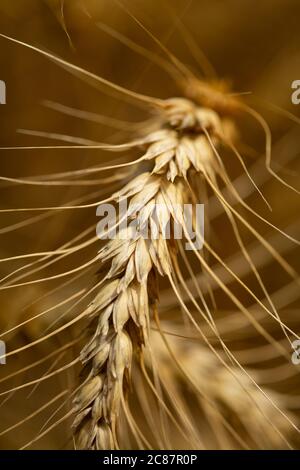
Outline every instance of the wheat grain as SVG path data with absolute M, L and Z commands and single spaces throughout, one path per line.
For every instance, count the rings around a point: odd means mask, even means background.
M 211 148 L 202 130 L 207 129 L 217 135 L 222 133 L 222 124 L 216 113 L 195 106 L 192 102 L 182 99 L 166 100 L 164 113 L 165 125 L 163 129 L 154 132 L 147 137 L 148 145 L 145 154 L 145 159 L 151 161 L 152 171 L 143 173 L 135 178 L 113 197 L 116 199 L 124 197 L 130 198 L 126 216 L 135 220 L 138 230 L 134 236 L 134 230 L 126 229 L 120 230 L 119 236 L 107 243 L 99 252 L 99 262 L 109 265 L 104 285 L 89 307 L 89 314 L 92 318 L 94 333 L 82 352 L 80 357 L 87 370 L 87 378 L 74 400 L 74 410 L 76 417 L 73 426 L 76 430 L 77 448 L 109 448 L 118 446 L 117 425 L 121 400 L 128 391 L 133 352 L 138 351 L 142 354 L 142 348 L 148 344 L 150 316 L 158 297 L 157 284 L 156 279 L 158 275 L 169 276 L 173 270 L 172 258 L 177 248 L 173 239 L 167 240 L 164 236 L 164 229 L 172 221 L 184 225 L 183 205 L 189 199 L 184 182 L 188 181 L 191 170 L 214 176 L 216 161 Z M 149 228 L 147 240 L 142 236 L 145 228 Z M 158 224 L 155 223 L 154 212 L 157 207 Z

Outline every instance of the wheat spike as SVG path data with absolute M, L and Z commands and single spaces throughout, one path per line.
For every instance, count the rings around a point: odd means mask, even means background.
M 162 129 L 155 131 L 147 137 L 148 145 L 144 157 L 151 162 L 152 171 L 143 173 L 135 178 L 113 197 L 117 199 L 127 197 L 129 202 L 126 216 L 134 221 L 138 230 L 134 231 L 130 228 L 122 229 L 117 237 L 109 241 L 99 253 L 99 262 L 109 265 L 104 285 L 89 307 L 89 314 L 92 318 L 94 333 L 81 353 L 81 360 L 88 372 L 86 380 L 74 399 L 74 410 L 76 417 L 73 425 L 77 438 L 77 447 L 81 449 L 102 449 L 118 447 L 117 424 L 121 400 L 128 390 L 133 353 L 137 350 L 141 354 L 149 339 L 149 327 L 151 311 L 158 297 L 156 276 L 169 276 L 173 270 L 172 256 L 177 252 L 174 240 L 165 238 L 165 229 L 172 222 L 184 225 L 184 203 L 189 200 L 186 189 L 186 182 L 191 172 L 202 172 L 214 176 L 216 161 L 211 148 L 202 130 L 207 128 L 214 136 L 222 133 L 222 124 L 216 113 L 195 106 L 192 102 L 182 99 L 172 99 L 165 102 L 164 117 L 165 123 Z

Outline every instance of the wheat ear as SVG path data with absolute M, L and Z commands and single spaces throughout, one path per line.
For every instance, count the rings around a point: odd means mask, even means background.
M 151 311 L 158 298 L 157 275 L 170 276 L 172 272 L 172 257 L 177 249 L 172 237 L 168 240 L 164 235 L 164 228 L 173 222 L 184 226 L 184 203 L 188 201 L 187 185 L 191 172 L 199 172 L 214 175 L 216 161 L 202 129 L 209 129 L 217 134 L 222 131 L 221 121 L 215 113 L 205 109 L 197 108 L 192 102 L 182 99 L 167 100 L 164 109 L 164 124 L 161 129 L 154 132 L 146 139 L 149 143 L 143 158 L 150 161 L 152 172 L 144 172 L 135 178 L 114 196 L 115 201 L 126 197 L 129 201 L 126 217 L 135 221 L 137 231 L 126 228 L 120 230 L 118 236 L 106 244 L 99 254 L 101 264 L 110 264 L 102 289 L 90 305 L 88 311 L 91 318 L 90 328 L 93 333 L 88 343 L 81 353 L 81 361 L 85 366 L 86 378 L 75 397 L 74 401 L 76 445 L 79 449 L 109 449 L 118 447 L 117 422 L 121 403 L 128 389 L 130 378 L 130 371 L 134 352 L 142 353 L 143 347 L 147 346 Z

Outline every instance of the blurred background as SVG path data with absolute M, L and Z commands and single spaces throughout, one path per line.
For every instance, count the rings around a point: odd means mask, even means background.
M 296 121 L 300 118 L 300 107 L 291 103 L 292 82 L 300 78 L 300 4 L 298 0 L 159 0 L 127 0 L 122 3 L 164 44 L 201 79 L 205 79 L 195 55 L 195 44 L 199 49 L 197 55 L 210 71 L 229 83 L 233 93 L 245 94 L 245 100 L 264 116 L 272 129 L 274 169 L 290 184 L 299 188 L 300 131 Z M 150 118 L 145 109 L 127 102 L 93 80 L 80 78 L 34 51 L 0 37 L 0 79 L 6 82 L 7 104 L 0 106 L 1 131 L 0 136 L 1 147 L 58 145 L 65 144 L 70 138 L 83 139 L 82 144 L 102 142 L 125 142 L 133 133 L 134 123 Z M 164 57 L 163 52 L 119 3 L 111 0 L 0 0 L 0 32 L 49 52 L 117 84 L 150 96 L 165 98 L 182 95 L 179 84 L 161 68 L 123 43 L 125 37 L 132 44 Z M 80 211 L 65 211 L 38 217 L 42 212 L 10 212 L 1 214 L 0 231 L 0 248 L 1 258 L 56 249 L 96 223 L 95 209 Z M 246 150 L 245 162 L 273 208 L 271 214 L 256 193 L 246 201 L 269 221 L 294 236 L 299 236 L 299 204 L 297 195 L 267 175 L 264 165 L 264 134 L 255 121 L 245 115 L 234 119 L 239 132 L 239 141 Z M 5 150 L 0 151 L 0 176 L 17 178 L 77 170 L 113 160 L 117 155 L 89 149 L 49 149 Z M 74 293 L 74 283 L 46 298 L 48 291 L 59 287 L 60 279 L 53 282 L 40 282 L 0 291 L 0 329 L 10 328 Z M 1 209 L 58 206 L 84 198 L 88 202 L 93 201 L 92 193 L 103 189 L 102 185 L 53 187 L 19 185 L 2 181 L 0 185 Z M 1 397 L 1 427 L 5 429 L 31 413 L 75 379 L 76 371 L 69 371 L 66 377 L 55 379 L 50 385 L 44 384 L 29 398 L 27 392 Z M 286 322 L 299 333 L 299 304 L 296 287 L 284 292 L 289 283 L 286 275 L 275 263 L 265 262 L 260 267 L 267 288 L 276 295 L 284 309 Z M 51 340 L 51 345 L 42 343 L 35 351 L 17 354 L 0 372 L 3 377 L 22 368 L 73 338 L 72 334 L 65 333 L 61 338 Z M 211 235 L 213 243 L 224 259 L 233 259 L 239 250 L 230 230 L 224 230 L 224 219 L 221 215 L 213 221 Z M 8 350 L 25 345 L 40 334 L 56 317 L 50 312 L 46 319 L 26 324 L 18 333 L 7 337 Z M 279 237 L 265 225 L 250 218 L 261 234 L 273 241 L 276 247 L 296 270 L 300 266 L 299 252 L 294 245 Z M 36 432 L 46 420 L 42 412 L 31 421 L 0 437 L 0 448 L 17 448 L 24 444 L 24 430 Z M 44 277 L 76 267 L 88 259 L 97 247 L 93 246 L 81 251 L 75 259 L 65 259 L 43 270 Z M 296 372 L 284 372 L 284 382 L 268 381 L 269 387 L 280 392 L 297 396 L 300 391 L 298 367 Z M 38 442 L 33 448 L 60 448 L 71 445 L 65 429 L 62 425 Z M 262 344 L 262 339 L 252 334 L 247 337 L 228 331 L 228 340 L 234 349 Z M 24 261 L 0 262 L 1 279 L 24 266 Z M 222 292 L 216 291 L 220 318 L 233 307 Z M 77 291 L 93 281 L 95 272 L 90 271 L 75 283 Z M 227 158 L 228 170 L 234 179 L 241 173 L 239 164 Z M 9 381 L 11 388 L 33 377 L 30 371 Z M 249 306 L 250 300 L 241 287 L 231 282 L 231 288 Z M 241 231 L 250 248 L 253 241 L 245 229 Z M 34 378 L 45 373 L 45 364 L 34 372 Z M 276 360 L 263 366 L 269 368 L 278 367 L 282 364 Z M 255 292 L 256 287 L 252 277 L 244 278 Z M 271 333 L 281 341 L 279 327 Z M 107 194 L 116 188 L 107 184 Z M 175 447 L 180 445 L 174 431 Z M 35 273 L 30 279 L 39 279 Z M 269 102 L 279 108 L 271 108 Z M 165 318 L 173 318 L 174 312 Z

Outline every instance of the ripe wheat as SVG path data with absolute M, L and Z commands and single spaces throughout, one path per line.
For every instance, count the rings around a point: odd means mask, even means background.
M 109 449 L 125 447 L 123 412 L 140 447 L 152 446 L 137 428 L 127 411 L 130 394 L 138 392 L 133 381 L 137 379 L 132 367 L 136 361 L 161 409 L 180 432 L 180 427 L 160 389 L 162 373 L 167 384 L 165 394 L 183 409 L 185 405 L 173 384 L 179 381 L 178 370 L 196 392 L 196 396 L 209 424 L 216 427 L 219 443 L 222 448 L 258 446 L 289 446 L 287 439 L 290 429 L 298 431 L 296 417 L 286 410 L 285 403 L 275 394 L 265 392 L 238 361 L 223 338 L 214 314 L 217 310 L 213 290 L 216 285 L 245 317 L 239 316 L 270 344 L 276 353 L 289 361 L 290 354 L 259 321 L 252 309 L 247 308 L 229 286 L 226 278 L 233 279 L 265 317 L 271 319 L 289 341 L 299 336 L 281 318 L 267 289 L 241 237 L 238 222 L 251 233 L 272 259 L 277 261 L 299 287 L 298 275 L 279 252 L 256 231 L 244 215 L 234 208 L 236 202 L 247 212 L 291 241 L 295 240 L 257 214 L 238 193 L 231 181 L 220 153 L 223 148 L 230 152 L 242 167 L 247 179 L 263 200 L 267 202 L 250 175 L 237 147 L 238 127 L 234 118 L 238 113 L 248 113 L 259 122 L 266 134 L 266 167 L 274 175 L 270 166 L 271 144 L 269 129 L 265 122 L 255 111 L 225 89 L 217 89 L 196 77 L 164 47 L 160 45 L 167 59 L 163 59 L 121 36 L 112 34 L 132 49 L 158 64 L 178 82 L 186 98 L 158 99 L 132 92 L 37 48 L 11 38 L 4 37 L 38 52 L 70 72 L 109 88 L 130 102 L 142 104 L 148 111 L 154 111 L 154 118 L 131 126 L 128 122 L 99 118 L 102 123 L 109 122 L 120 130 L 133 130 L 133 139 L 125 144 L 101 144 L 67 136 L 32 131 L 26 133 L 68 142 L 62 148 L 83 148 L 139 152 L 139 157 L 132 161 L 50 175 L 44 178 L 0 178 L 7 183 L 41 186 L 66 185 L 104 185 L 126 179 L 127 185 L 103 200 L 117 203 L 125 199 L 129 202 L 125 217 L 133 223 L 129 228 L 121 228 L 123 216 L 119 215 L 116 224 L 118 234 L 102 246 L 96 256 L 83 265 L 55 276 L 20 283 L 26 275 L 39 271 L 34 262 L 24 267 L 27 273 L 20 273 L 18 269 L 2 279 L 5 288 L 14 288 L 65 276 L 96 267 L 102 274 L 100 281 L 90 290 L 85 286 L 73 295 L 29 319 L 9 328 L 5 333 L 11 333 L 59 306 L 64 308 L 69 301 L 84 302 L 88 296 L 94 296 L 88 305 L 80 306 L 81 311 L 65 323 L 69 309 L 46 328 L 61 322 L 57 328 L 41 338 L 10 352 L 10 357 L 36 345 L 79 323 L 80 333 L 75 340 L 65 344 L 57 353 L 63 355 L 76 343 L 85 344 L 77 358 L 39 378 L 2 392 L 8 396 L 30 385 L 38 386 L 41 382 L 81 363 L 82 369 L 77 388 L 65 393 L 74 400 L 67 414 L 46 428 L 64 404 L 57 408 L 34 439 L 24 446 L 29 446 L 72 415 L 72 430 L 76 449 Z M 196 205 L 206 193 L 212 193 L 231 228 L 240 251 L 239 266 L 244 261 L 264 295 L 263 301 L 213 248 L 205 236 L 203 253 L 198 251 L 188 231 L 184 208 L 185 204 Z M 164 308 L 172 313 L 181 310 L 188 325 L 184 333 L 192 327 L 203 344 L 183 350 L 175 339 L 170 341 L 174 354 L 167 344 L 167 355 L 157 340 L 157 333 L 151 334 L 153 326 L 158 329 L 166 345 L 167 341 L 160 324 L 160 285 L 166 281 L 172 288 L 171 295 L 167 292 Z M 82 246 L 100 245 L 98 238 L 85 239 L 92 227 L 55 251 L 32 254 L 41 258 L 43 269 L 53 262 L 47 259 L 55 254 L 55 262 L 79 251 Z M 15 209 L 19 211 L 41 210 L 56 211 L 99 206 L 98 192 L 87 205 L 88 198 L 82 198 L 62 207 Z M 183 411 L 178 420 L 191 435 L 194 449 L 200 444 L 207 429 L 197 428 Z M 184 249 L 185 241 L 190 244 L 194 258 L 202 271 L 200 284 Z M 94 180 L 75 178 L 111 169 L 116 173 L 111 177 Z M 183 240 L 177 240 L 171 228 L 169 237 L 165 237 L 165 228 L 178 224 L 182 228 Z M 65 114 L 84 116 L 77 110 L 49 103 L 49 107 Z M 228 411 L 245 428 L 240 437 L 227 417 Z M 218 264 L 215 270 L 207 260 L 206 253 Z M 145 366 L 153 373 L 155 385 L 148 376 Z M 208 306 L 205 296 L 206 291 L 213 307 Z M 3 434 L 22 424 L 21 420 Z M 234 440 L 224 436 L 224 428 Z M 154 369 L 154 350 L 158 366 Z M 261 435 L 265 435 L 264 443 L 259 442 Z M 234 333 L 234 325 L 226 327 Z M 203 449 L 211 446 L 203 441 Z M 139 175 L 132 176 L 132 167 Z M 226 275 L 219 275 L 220 266 Z M 22 370 L 5 378 L 14 377 Z M 160 364 L 165 371 L 159 371 Z
M 158 130 L 146 137 L 148 143 L 143 158 L 151 163 L 152 170 L 136 177 L 114 196 L 114 199 L 125 197 L 130 200 L 126 216 L 136 220 L 138 231 L 134 237 L 128 229 L 122 229 L 118 238 L 111 240 L 99 252 L 99 261 L 109 265 L 103 286 L 89 307 L 89 315 L 93 317 L 92 337 L 81 353 L 81 359 L 85 366 L 88 376 L 74 399 L 74 409 L 76 416 L 73 426 L 77 431 L 77 448 L 110 448 L 118 445 L 117 424 L 121 401 L 125 399 L 129 384 L 133 352 L 139 351 L 140 355 L 148 344 L 150 317 L 158 299 L 157 276 L 173 276 L 176 245 L 173 239 L 167 240 L 164 236 L 164 228 L 173 221 L 185 227 L 183 208 L 185 202 L 189 201 L 189 182 L 192 172 L 208 174 L 213 180 L 218 163 L 203 130 L 211 132 L 214 140 L 218 143 L 218 136 L 223 132 L 222 123 L 215 112 L 195 106 L 192 102 L 182 99 L 173 99 L 166 102 L 164 108 L 162 130 Z M 150 228 L 147 240 L 142 236 L 145 226 Z M 159 207 L 157 226 L 153 215 L 156 207 Z

